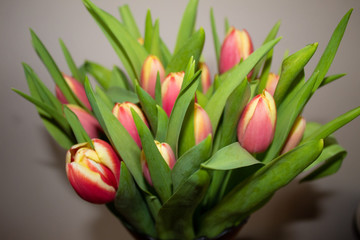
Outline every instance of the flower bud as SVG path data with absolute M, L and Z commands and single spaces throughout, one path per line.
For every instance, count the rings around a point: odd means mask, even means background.
M 248 103 L 243 112 L 240 118 L 237 131 L 238 140 L 242 147 L 246 149 L 249 153 L 260 153 L 266 150 L 272 141 L 274 136 L 276 121 L 276 109 L 275 102 L 272 96 L 264 89 L 263 93 L 256 96 Z
M 87 98 L 84 87 L 79 81 L 74 78 L 69 76 L 65 74 L 63 74 L 63 76 L 70 89 L 72 90 L 75 95 L 84 105 L 84 106 L 90 110 L 92 110 L 91 106 Z M 57 97 L 62 104 L 67 104 L 69 103 L 62 92 L 58 86 L 57 85 L 55 89 L 56 95 Z
M 130 102 L 125 102 L 123 103 L 116 103 L 112 111 L 114 115 L 120 122 L 128 132 L 140 148 L 142 147 L 140 137 L 137 130 L 131 111 L 131 109 L 135 110 L 135 111 L 144 122 L 148 127 L 148 125 L 147 121 L 143 113 L 139 107 L 135 104 Z
M 249 34 L 245 29 L 242 31 L 238 30 L 233 27 L 232 26 L 226 36 L 221 48 L 220 57 L 220 64 L 219 69 L 221 74 L 227 71 L 239 63 L 241 59 L 245 60 L 253 51 L 253 46 L 252 41 Z
M 105 141 L 98 139 L 92 139 L 94 149 L 92 149 L 89 143 L 82 143 L 75 145 L 69 149 L 66 155 L 66 170 L 67 176 L 72 186 L 79 196 L 85 200 L 94 203 L 103 204 L 111 201 L 115 198 L 120 176 L 120 160 L 111 146 Z
M 209 68 L 206 63 L 202 62 L 200 62 L 199 65 L 199 69 L 202 71 L 201 76 L 202 92 L 205 94 L 211 85 L 211 77 Z
M 199 104 L 195 103 L 194 116 L 194 126 L 195 140 L 195 144 L 197 144 L 204 140 L 209 134 L 212 134 L 212 127 L 210 119 L 207 113 L 206 112 Z
M 160 76 L 160 81 L 162 82 L 165 76 L 165 71 L 163 66 L 159 59 L 154 55 L 149 55 L 144 62 L 141 73 L 140 84 L 143 89 L 147 92 L 154 98 L 155 98 L 155 90 L 156 84 L 157 76 L 158 72 Z
M 78 118 L 81 124 L 86 132 L 89 136 L 91 138 L 99 138 L 101 133 L 103 132 L 103 131 L 99 123 L 95 117 L 90 114 L 85 110 L 82 108 L 76 105 L 71 104 L 67 104 L 67 106 Z
M 303 117 L 299 116 L 296 120 L 290 132 L 283 148 L 281 152 L 281 154 L 283 154 L 291 150 L 297 146 L 301 140 L 305 131 L 306 125 L 306 121 Z
M 164 80 L 161 87 L 162 97 L 162 103 L 164 111 L 166 112 L 169 117 L 170 115 L 176 100 L 180 92 L 183 80 L 185 73 L 183 72 L 178 72 L 176 73 L 170 73 Z
M 142 37 L 138 37 L 140 38 L 137 38 L 137 42 L 141 45 L 144 45 L 144 39 Z
M 269 73 L 267 81 L 265 90 L 267 91 L 273 96 L 275 92 L 277 84 L 278 84 L 279 79 L 279 75 L 278 75 L 274 73 Z
M 155 140 L 155 143 L 161 155 L 171 170 L 174 167 L 176 160 L 175 156 L 169 144 L 165 143 L 166 142 L 161 143 Z M 142 151 L 141 154 L 141 163 L 144 176 L 150 185 L 152 185 L 152 182 L 149 169 L 148 166 L 144 151 Z

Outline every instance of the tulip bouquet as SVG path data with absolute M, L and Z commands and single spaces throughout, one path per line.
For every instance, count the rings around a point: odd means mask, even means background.
M 217 239 L 240 228 L 250 215 L 265 204 L 277 190 L 287 184 L 302 172 L 306 172 L 301 181 L 313 180 L 335 173 L 340 167 L 347 153 L 331 134 L 355 118 L 360 114 L 360 107 L 350 111 L 323 125 L 313 122 L 306 122 L 301 114 L 306 104 L 317 89 L 343 76 L 343 74 L 327 76 L 327 72 L 336 53 L 350 16 L 351 9 L 340 21 L 312 74 L 305 78 L 304 68 L 317 49 L 317 43 L 310 44 L 290 55 L 285 54 L 279 74 L 271 72 L 273 48 L 281 39 L 276 37 L 280 24 L 276 23 L 267 36 L 262 46 L 255 50 L 248 32 L 226 25 L 227 35 L 221 45 L 217 32 L 213 10 L 210 14 L 218 71 L 212 82 L 209 70 L 201 55 L 205 38 L 204 29 L 194 31 L 198 0 L 190 0 L 184 13 L 173 54 L 169 50 L 159 34 L 159 20 L 153 21 L 149 10 L 146 16 L 145 32 L 142 36 L 127 5 L 120 7 L 121 21 L 100 9 L 89 0 L 82 1 L 104 33 L 122 62 L 125 72 L 116 66 L 109 69 L 95 62 L 87 61 L 80 66 L 76 65 L 64 42 L 60 43 L 72 76 L 62 73 L 48 51 L 35 33 L 31 31 L 33 46 L 55 82 L 55 96 L 44 84 L 28 64 L 23 65 L 31 95 L 13 90 L 35 105 L 45 126 L 54 139 L 67 150 L 66 159 L 66 172 L 70 183 L 80 197 L 92 203 L 105 204 L 135 237 L 141 239 Z

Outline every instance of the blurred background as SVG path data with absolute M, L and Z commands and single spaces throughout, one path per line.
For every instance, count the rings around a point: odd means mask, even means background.
M 74 192 L 67 180 L 64 168 L 65 152 L 52 139 L 43 127 L 35 107 L 11 91 L 12 87 L 28 92 L 21 63 L 26 62 L 33 68 L 50 89 L 54 89 L 53 82 L 31 46 L 29 28 L 33 29 L 44 43 L 63 72 L 70 74 L 57 39 L 62 38 L 79 66 L 86 60 L 98 62 L 110 68 L 121 63 L 104 36 L 80 0 L 1 0 L 0 5 L 0 66 L 1 78 L 0 99 L 1 113 L 0 122 L 1 130 L 0 145 L 2 158 L 0 170 L 0 239 L 84 239 L 88 240 L 111 239 L 132 239 L 117 219 L 108 212 L 105 206 L 94 205 L 81 200 Z M 342 17 L 350 8 L 355 8 L 329 74 L 348 73 L 345 77 L 319 90 L 307 105 L 304 114 L 307 120 L 325 123 L 360 104 L 359 58 L 360 54 L 360 0 L 306 0 L 300 1 L 278 0 L 254 0 L 230 1 L 201 0 L 199 5 L 197 27 L 204 26 L 207 36 L 204 51 L 205 59 L 214 74 L 217 69 L 209 19 L 210 6 L 214 8 L 220 39 L 224 37 L 224 17 L 228 17 L 230 24 L 240 29 L 246 28 L 251 35 L 255 48 L 259 47 L 276 21 L 282 21 L 279 33 L 283 38 L 274 50 L 273 71 L 278 71 L 284 51 L 288 49 L 291 54 L 310 43 L 319 42 L 318 49 L 306 70 L 309 76 L 321 55 L 335 27 Z M 238 238 L 243 240 L 262 239 L 356 239 L 353 223 L 356 208 L 360 200 L 360 149 L 359 145 L 360 119 L 356 119 L 335 134 L 340 143 L 349 152 L 338 174 L 314 182 L 299 184 L 296 180 L 276 194 L 264 208 L 251 216 Z M 160 35 L 172 50 L 175 43 L 177 32 L 187 1 L 145 0 L 130 1 L 116 0 L 92 0 L 99 6 L 114 15 L 119 16 L 117 7 L 128 2 L 142 31 L 143 31 L 146 11 L 151 8 L 153 19 L 160 18 Z

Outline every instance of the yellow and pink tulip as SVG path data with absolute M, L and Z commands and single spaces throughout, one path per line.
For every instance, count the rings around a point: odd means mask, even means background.
M 163 66 L 160 60 L 154 55 L 149 55 L 144 62 L 141 73 L 140 84 L 141 87 L 154 98 L 155 98 L 155 89 L 156 85 L 157 75 L 159 73 L 161 83 L 164 79 L 165 75 L 165 71 Z
M 297 146 L 301 140 L 304 134 L 306 126 L 306 121 L 303 117 L 299 116 L 296 120 L 290 132 L 283 148 L 281 152 L 281 154 L 283 154 L 291 150 Z
M 161 87 L 162 99 L 162 105 L 164 110 L 167 114 L 169 117 L 170 115 L 176 100 L 180 92 L 183 81 L 183 80 L 185 73 L 183 72 L 177 72 L 175 73 L 170 73 L 164 80 Z

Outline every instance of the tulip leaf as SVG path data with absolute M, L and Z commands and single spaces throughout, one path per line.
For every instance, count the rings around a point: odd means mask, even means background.
M 219 62 L 220 58 L 220 54 L 221 46 L 218 35 L 216 27 L 216 23 L 213 11 L 213 8 L 211 8 L 210 11 L 210 16 L 212 32 L 214 45 L 216 55 L 217 65 L 218 67 L 220 64 Z
M 193 99 L 190 104 L 186 112 L 180 134 L 180 139 L 178 145 L 178 154 L 179 158 L 181 156 L 187 151 L 195 145 L 195 139 L 194 118 L 194 112 L 195 108 L 194 104 L 195 100 Z
M 324 177 L 328 176 L 335 173 L 340 169 L 342 162 L 346 156 L 347 154 L 346 150 L 339 145 L 338 144 L 334 144 L 327 147 L 325 147 L 321 154 L 309 167 L 304 170 L 309 172 L 312 168 L 312 171 L 305 176 L 305 177 L 301 179 L 301 182 L 315 180 Z
M 157 75 L 155 87 L 155 100 L 157 104 L 157 105 L 162 106 L 162 101 L 161 84 L 160 75 L 158 71 L 157 74 Z
M 147 191 L 147 187 L 145 183 L 140 162 L 140 150 L 138 146 L 130 135 L 127 131 L 119 121 L 106 106 L 94 93 L 88 79 L 85 79 L 85 91 L 93 110 L 95 115 L 106 135 L 110 141 L 112 145 L 125 163 L 135 180 L 137 184 L 143 191 Z
M 217 128 L 219 121 L 225 106 L 228 98 L 236 87 L 240 84 L 251 70 L 262 57 L 275 46 L 276 43 L 280 41 L 280 37 L 264 45 L 251 54 L 250 56 L 241 63 L 229 71 L 225 73 L 221 76 L 221 84 L 216 90 L 210 99 L 205 109 L 208 114 L 212 124 L 213 130 L 215 132 Z
M 143 110 L 148 120 L 154 135 L 156 135 L 155 134 L 157 130 L 157 122 L 158 124 L 157 113 L 158 115 L 157 105 L 154 99 L 143 89 L 137 84 L 136 83 L 135 89 L 136 87 L 136 92 L 141 104 Z
M 225 17 L 224 24 L 225 34 L 227 34 L 228 33 L 230 29 L 230 25 L 227 17 Z
M 271 67 L 272 62 L 273 50 L 274 49 L 270 50 L 266 57 L 266 58 L 261 74 L 256 90 L 257 91 L 253 91 L 257 94 L 261 94 L 266 87 L 266 86 L 268 79 Z
M 126 4 L 120 7 L 119 6 L 119 11 L 124 24 L 131 35 L 136 39 L 141 38 L 141 35 L 138 27 L 130 9 L 128 5 Z
M 162 63 L 165 69 L 166 69 L 167 66 L 172 56 L 171 52 L 170 51 L 163 40 L 161 38 L 160 41 L 160 49 L 162 54 L 162 58 L 161 58 L 163 62 Z
M 70 110 L 68 106 L 64 105 L 64 113 L 67 120 L 75 136 L 78 143 L 88 142 L 92 148 L 94 148 L 93 144 L 90 138 L 84 129 L 78 118 L 75 113 Z
M 157 114 L 158 118 L 156 135 L 155 139 L 159 141 L 159 142 L 163 142 L 165 141 L 168 128 L 168 117 L 165 111 L 158 105 L 157 106 Z
M 154 26 L 153 25 L 151 13 L 150 8 L 147 12 L 145 20 L 145 28 L 144 41 L 144 45 L 145 49 L 149 52 L 151 51 L 151 48 L 153 36 L 153 30 Z
M 48 71 L 52 77 L 55 83 L 59 88 L 64 95 L 68 102 L 74 104 L 78 105 L 86 109 L 86 108 L 83 104 L 75 95 L 71 90 L 67 83 L 66 82 L 62 74 L 52 57 L 36 34 L 30 29 L 32 39 L 32 43 L 35 50 L 42 61 L 46 67 Z
M 201 91 L 197 90 L 196 93 L 197 103 L 203 108 L 205 107 L 208 101 L 208 99 Z M 201 85 L 200 83 L 199 85 Z
M 205 38 L 205 34 L 204 29 L 200 28 L 197 32 L 192 35 L 184 44 L 183 47 L 176 52 L 175 53 L 169 61 L 166 69 L 166 73 L 183 71 L 185 70 L 187 65 L 190 58 L 191 56 L 196 61 L 195 65 L 197 65 L 199 59 L 204 45 Z M 196 0 L 191 0 L 194 1 L 198 1 Z
M 333 74 L 335 75 L 331 75 L 324 78 L 320 86 L 321 87 L 322 87 L 332 82 L 341 78 L 347 74 Z
M 101 99 L 103 103 L 107 106 L 109 110 L 112 110 L 114 106 L 114 102 L 112 100 L 102 88 L 98 86 L 97 87 L 96 85 L 95 90 L 97 97 Z
M 319 156 L 323 148 L 323 140 L 314 140 L 306 143 L 273 160 L 267 164 L 246 180 L 238 185 L 230 192 L 211 210 L 204 214 L 200 226 L 199 236 L 206 236 L 210 238 L 215 237 L 225 229 L 236 225 L 245 219 L 276 191 L 290 182 Z
M 270 51 L 267 56 L 262 58 L 256 65 L 253 70 L 253 75 L 252 73 L 251 81 L 256 79 L 257 78 L 261 68 L 264 63 L 264 62 L 269 61 L 271 62 L 272 55 L 272 51 Z M 274 40 L 278 32 L 280 27 L 281 21 L 277 21 L 279 22 L 276 22 L 272 29 L 271 29 L 263 43 L 263 45 L 267 43 L 272 40 Z
M 109 88 L 111 80 L 112 74 L 111 70 L 97 63 L 89 61 L 86 61 L 84 65 L 85 68 L 87 72 L 91 74 L 98 83 L 106 90 Z
M 215 170 L 228 170 L 240 168 L 255 165 L 264 165 L 257 160 L 237 142 L 236 142 L 222 148 L 215 153 L 212 157 L 201 165 L 203 168 Z
M 282 67 L 279 81 L 276 88 L 274 95 L 274 99 L 278 107 L 285 97 L 288 92 L 288 90 L 292 84 L 297 75 L 300 73 L 311 58 L 317 49 L 318 43 L 307 45 L 307 46 L 286 58 L 282 63 Z
M 106 12 L 100 9 L 96 6 L 89 0 L 83 0 L 83 2 L 90 13 L 94 18 L 101 28 L 113 47 L 120 58 L 130 77 L 133 82 L 135 79 L 139 79 L 141 70 L 143 63 L 146 58 L 148 54 L 144 48 L 137 41 L 137 39 L 132 36 L 123 24 L 114 17 Z
M 53 119 L 50 119 L 40 114 L 43 123 L 47 130 L 57 143 L 63 148 L 67 150 L 71 148 L 72 146 L 76 144 L 76 140 L 72 137 L 69 137 L 60 126 L 56 124 Z
M 132 91 L 117 87 L 110 87 L 106 92 L 106 93 L 111 100 L 115 103 L 130 102 L 134 103 L 135 104 L 139 103 L 139 99 L 137 95 L 133 92 Z
M 160 46 L 159 26 L 159 20 L 157 19 L 154 26 L 152 39 L 151 43 L 150 54 L 157 56 L 160 60 L 162 62 L 163 62 L 162 57 Z
M 180 136 L 181 130 L 186 113 L 189 106 L 191 102 L 198 87 L 199 82 L 200 78 L 200 73 L 199 71 L 192 76 L 188 84 L 185 88 L 181 90 L 176 100 L 172 111 L 169 120 L 168 130 L 167 134 L 166 141 L 171 147 L 174 151 L 174 152 L 177 157 L 178 149 L 178 141 Z
M 208 137 L 182 155 L 176 162 L 172 171 L 173 188 L 175 192 L 194 172 L 200 169 L 200 164 L 202 163 L 210 157 L 211 153 L 212 141 L 212 137 L 209 135 Z
M 82 83 L 84 82 L 84 77 L 82 73 L 80 72 L 75 63 L 69 51 L 64 42 L 60 39 L 59 40 L 60 44 L 65 58 L 68 65 L 69 69 L 70 70 L 73 77 Z
M 172 187 L 171 172 L 169 167 L 159 151 L 154 141 L 154 139 L 149 129 L 143 121 L 133 109 L 131 109 L 132 115 L 137 129 L 141 140 L 141 142 L 148 166 L 152 182 L 154 187 L 160 198 L 163 203 L 167 201 L 170 197 L 172 193 Z
M 275 131 L 273 141 L 268 150 L 265 157 L 264 162 L 268 162 L 277 156 L 281 150 L 289 134 L 296 119 L 302 111 L 305 105 L 311 97 L 313 87 L 317 79 L 318 74 L 313 74 L 310 78 L 301 88 L 295 89 L 297 90 L 295 94 L 289 95 L 285 98 L 282 104 L 278 107 L 277 112 L 277 118 Z
M 185 46 L 187 42 L 194 32 L 198 5 L 199 0 L 189 0 L 189 1 L 185 10 L 183 14 L 182 20 L 179 29 L 175 46 L 174 51 L 175 54 L 179 54 L 177 52 Z
M 343 17 L 337 26 L 332 35 L 325 50 L 320 59 L 317 65 L 314 70 L 314 72 L 319 71 L 319 76 L 317 81 L 314 86 L 313 91 L 314 92 L 318 89 L 327 73 L 328 70 L 334 58 L 341 41 L 345 31 L 348 22 L 353 9 L 350 9 Z
M 156 228 L 160 239 L 194 239 L 195 235 L 193 219 L 193 216 L 197 207 L 205 194 L 210 181 L 210 178 L 208 174 L 205 170 L 198 170 L 188 178 L 188 180 L 178 188 L 178 189 L 162 207 L 159 212 L 158 218 L 156 224 Z
M 127 90 L 131 90 L 131 87 L 125 74 L 121 69 L 116 66 L 114 66 L 111 73 L 111 79 L 110 83 L 109 88 L 113 87 L 117 87 L 122 88 Z

